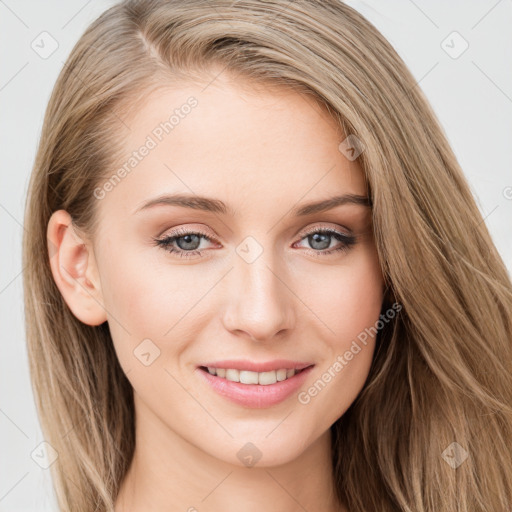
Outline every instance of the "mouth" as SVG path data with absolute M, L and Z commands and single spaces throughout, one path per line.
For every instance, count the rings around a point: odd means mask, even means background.
M 256 409 L 267 408 L 283 402 L 297 392 L 304 383 L 315 365 L 314 364 L 300 365 L 288 364 L 288 366 L 299 366 L 294 368 L 287 367 L 279 363 L 273 363 L 273 366 L 283 366 L 277 369 L 266 369 L 266 371 L 256 371 L 229 367 L 234 365 L 222 363 L 225 368 L 201 365 L 197 367 L 197 374 L 206 385 L 206 389 L 214 391 L 223 398 L 240 406 Z M 238 363 L 247 368 L 250 364 Z
M 199 369 L 214 376 L 225 379 L 228 381 L 250 385 L 261 385 L 266 386 L 285 381 L 304 371 L 314 365 L 310 365 L 302 369 L 290 368 L 283 368 L 275 370 L 260 372 L 245 370 L 241 370 L 234 368 L 220 368 L 200 366 Z

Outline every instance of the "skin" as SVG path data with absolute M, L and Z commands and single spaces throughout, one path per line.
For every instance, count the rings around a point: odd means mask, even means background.
M 92 326 L 108 321 L 118 359 L 134 389 L 136 413 L 136 453 L 116 503 L 115 511 L 240 511 L 292 512 L 300 509 L 326 511 L 348 510 L 333 497 L 330 427 L 354 401 L 367 378 L 374 351 L 374 337 L 307 405 L 299 402 L 296 393 L 277 405 L 258 409 L 240 406 L 217 394 L 199 378 L 197 365 L 209 360 L 246 359 L 260 362 L 279 358 L 315 363 L 301 391 L 307 390 L 348 349 L 359 334 L 378 320 L 383 297 L 383 281 L 371 227 L 371 209 L 363 205 L 347 204 L 299 218 L 289 213 L 297 206 L 347 193 L 366 195 L 365 181 L 357 160 L 349 161 L 338 148 L 344 136 L 325 110 L 312 99 L 287 89 L 253 88 L 223 73 L 210 85 L 190 83 L 152 93 L 142 107 L 124 120 L 131 129 L 122 140 L 127 156 L 142 145 L 149 133 L 192 95 L 199 103 L 137 166 L 96 204 L 100 220 L 98 230 L 90 238 L 74 229 L 67 211 L 55 211 L 48 225 L 48 240 L 57 249 L 51 260 L 53 276 L 71 311 L 83 322 Z M 219 198 L 236 211 L 234 216 L 160 204 L 137 212 L 144 203 L 164 193 L 179 193 Z M 202 255 L 184 259 L 155 244 L 153 240 L 173 233 L 177 227 L 203 231 L 211 240 L 200 238 Z M 307 237 L 306 229 L 335 229 L 356 236 L 355 246 L 327 255 L 320 254 L 342 244 L 334 237 L 327 238 L 327 250 Z M 147 367 L 133 353 L 145 338 L 161 352 Z M 235 251 L 251 235 L 263 252 L 250 264 Z M 262 456 L 253 467 L 246 467 L 236 455 L 248 441 L 257 447 Z

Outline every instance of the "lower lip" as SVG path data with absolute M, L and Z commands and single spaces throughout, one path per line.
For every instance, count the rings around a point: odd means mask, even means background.
M 246 384 L 230 381 L 226 379 L 212 375 L 208 372 L 200 368 L 197 369 L 200 375 L 216 392 L 237 404 L 248 407 L 255 408 L 266 408 L 282 402 L 299 389 L 314 366 L 310 366 L 288 379 L 268 385 L 250 384 Z

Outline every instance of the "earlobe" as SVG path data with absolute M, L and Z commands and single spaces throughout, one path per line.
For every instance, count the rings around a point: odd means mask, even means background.
M 48 250 L 51 269 L 55 283 L 71 311 L 79 320 L 88 325 L 99 325 L 107 320 L 106 310 L 104 309 L 99 276 L 92 247 L 79 236 L 73 225 L 71 217 L 65 210 L 58 210 L 52 214 L 48 224 L 47 232 Z

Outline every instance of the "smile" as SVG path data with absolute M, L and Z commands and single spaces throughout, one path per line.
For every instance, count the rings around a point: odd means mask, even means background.
M 302 368 L 281 368 L 276 370 L 256 371 L 231 368 L 218 368 L 211 366 L 197 366 L 197 373 L 200 378 L 207 386 L 211 390 L 225 399 L 240 406 L 252 408 L 267 408 L 285 401 L 297 392 L 305 382 L 314 365 L 310 365 Z
M 269 385 L 286 380 L 292 377 L 297 373 L 303 370 L 287 369 L 286 368 L 262 372 L 249 371 L 245 370 L 219 368 L 209 367 L 207 368 L 201 367 L 201 369 L 206 370 L 212 375 L 223 378 L 232 382 L 239 382 L 243 384 L 256 385 Z

